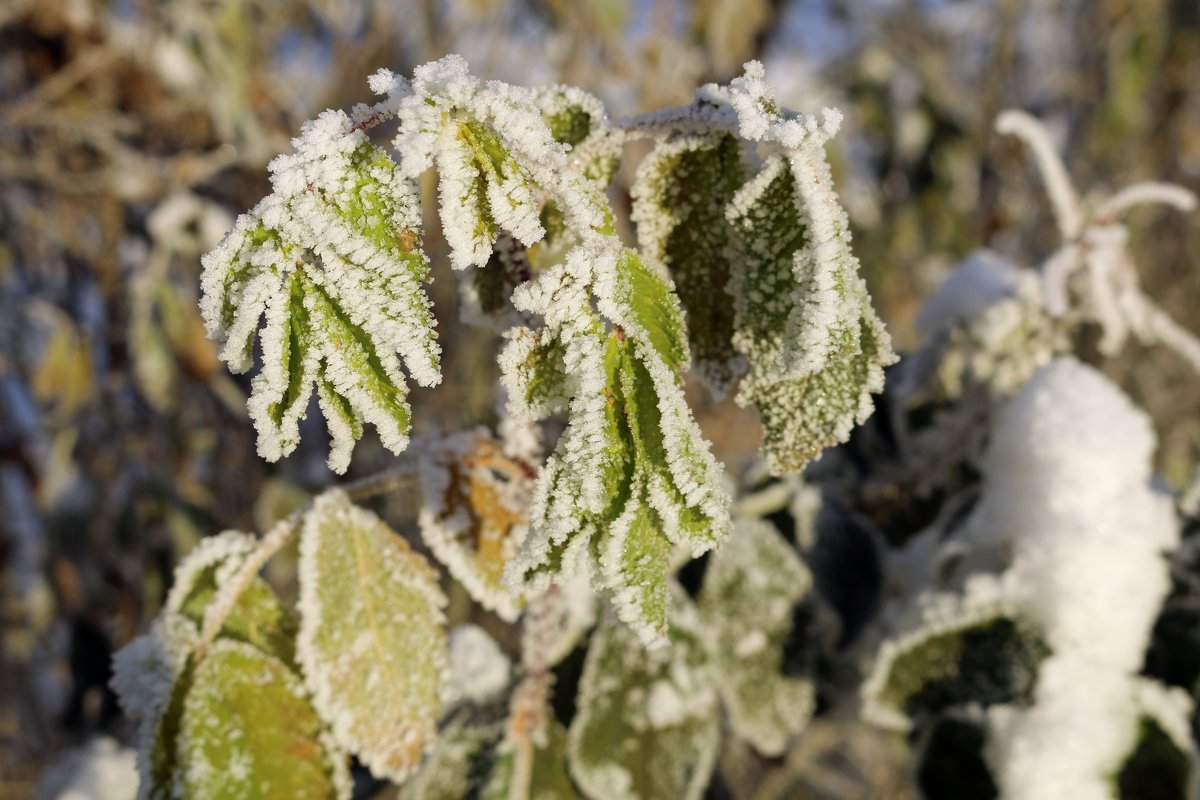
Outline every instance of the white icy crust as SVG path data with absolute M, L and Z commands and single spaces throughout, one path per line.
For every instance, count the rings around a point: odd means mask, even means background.
M 352 324 L 367 332 L 389 382 L 403 391 L 406 383 L 399 359 L 417 384 L 430 387 L 440 382 L 439 355 L 430 303 L 421 288 L 425 270 L 423 253 L 381 247 L 351 227 L 336 206 L 364 200 L 356 191 L 361 172 L 350 167 L 353 153 L 368 142 L 362 127 L 342 111 L 327 111 L 303 126 L 301 135 L 293 140 L 294 153 L 276 157 L 269 166 L 274 192 L 237 220 L 234 229 L 203 260 L 201 312 L 210 337 L 221 345 L 221 356 L 233 372 L 244 372 L 252 365 L 253 339 L 264 313 L 267 324 L 261 335 L 263 368 L 253 381 L 248 409 L 257 429 L 259 454 L 271 462 L 291 452 L 299 442 L 299 421 L 304 418 L 319 365 L 324 365 L 321 403 L 333 440 L 329 466 L 340 473 L 347 468 L 354 437 L 347 423 L 332 410 L 326 382 L 349 401 L 355 416 L 375 424 L 384 445 L 398 454 L 407 446 L 407 433 L 388 410 L 381 408 L 355 375 L 345 346 L 322 333 L 335 327 L 328 305 L 305 290 L 303 305 L 311 320 L 312 337 L 303 353 L 290 353 L 291 359 L 301 358 L 299 396 L 290 402 L 276 424 L 267 408 L 284 400 L 290 380 L 282 358 L 288 343 L 292 281 L 303 278 L 322 290 L 341 306 Z M 419 231 L 420 211 L 415 182 L 398 174 L 390 165 L 374 165 L 367 173 L 389 205 L 389 224 L 395 231 Z M 250 236 L 262 226 L 272 234 L 256 245 Z M 223 314 L 227 303 L 236 308 L 228 328 Z
M 996 119 L 996 131 L 1020 138 L 1031 149 L 1047 191 L 1062 240 L 1060 247 L 1040 267 L 1046 313 L 1053 317 L 1098 324 L 1102 334 L 1097 347 L 1107 356 L 1120 351 L 1131 334 L 1144 342 L 1159 343 L 1173 350 L 1195 370 L 1200 372 L 1200 339 L 1169 317 L 1163 309 L 1141 291 L 1135 266 L 1128 250 L 1128 230 L 1120 218 L 1132 207 L 1144 204 L 1161 204 L 1189 213 L 1199 205 L 1195 194 L 1183 187 L 1167 183 L 1151 182 L 1138 183 L 1089 203 L 1082 203 L 1044 124 L 1022 111 L 1008 110 Z
M 521 170 L 502 185 L 488 178 L 487 203 L 496 221 L 527 246 L 543 238 L 537 209 L 527 183 L 539 187 L 564 210 L 568 227 L 584 230 L 603 223 L 602 207 L 596 203 L 584 178 L 570 168 L 566 147 L 555 141 L 543 120 L 532 92 L 497 81 L 481 82 L 469 74 L 466 60 L 455 54 L 415 68 L 411 94 L 400 101 L 397 113 L 401 123 L 393 145 L 400 154 L 400 172 L 413 178 L 437 162 L 441 184 L 441 211 L 445 236 L 452 249 L 452 264 L 457 268 L 485 265 L 491 252 L 492 237 L 479 234 L 475 182 L 477 171 L 470 163 L 470 155 L 456 123 L 470 119 L 488 125 Z
M 843 119 L 842 112 L 833 108 L 823 108 L 819 116 L 806 114 L 782 114 L 775 98 L 775 92 L 765 81 L 765 69 L 759 61 L 745 62 L 743 76 L 733 79 L 727 88 L 710 83 L 697 90 L 696 99 L 705 103 L 727 105 L 736 113 L 736 129 L 741 138 L 756 142 L 774 143 L 787 151 L 809 146 L 820 146 L 836 135 Z M 715 109 L 712 114 L 714 123 L 719 120 L 720 109 Z
M 448 701 L 463 700 L 478 704 L 484 704 L 497 699 L 508 688 L 511 678 L 511 663 L 495 641 L 480 627 L 470 624 L 463 624 L 452 629 L 448 635 L 450 676 L 447 693 Z
M 512 559 L 526 535 L 525 509 L 528 505 L 531 482 L 518 475 L 506 474 L 504 481 L 496 480 L 488 463 L 472 464 L 471 459 L 479 452 L 480 443 L 491 443 L 492 439 L 486 429 L 479 428 L 430 440 L 421 449 L 418 478 L 423 503 L 417 519 L 423 539 L 433 553 L 476 601 L 508 622 L 515 621 L 523 605 L 522 597 L 502 584 L 494 585 L 482 574 L 473 550 L 472 531 L 483 523 L 473 518 L 467 505 L 448 509 L 446 501 L 455 471 L 463 484 L 468 480 L 487 482 L 505 516 L 520 520 L 504 530 L 482 530 L 477 532 L 480 537 L 501 538 L 501 557 L 505 563 Z
M 617 265 L 622 255 L 620 244 L 611 237 L 590 234 L 569 253 L 565 262 L 514 290 L 513 303 L 520 310 L 543 316 L 546 334 L 561 342 L 571 393 L 569 425 L 538 477 L 530 510 L 531 534 L 505 574 L 516 585 L 523 574 L 545 561 L 551 547 L 559 545 L 584 525 L 583 515 L 600 513 L 605 494 L 602 479 L 608 457 L 603 326 L 591 308 L 592 298 L 602 316 L 622 328 L 651 377 L 659 402 L 663 437 L 671 478 L 687 503 L 710 519 L 719 535 L 728 529 L 730 499 L 720 469 L 686 404 L 672 364 L 668 366 L 649 342 L 649 336 L 629 308 L 630 288 Z M 510 398 L 525 397 L 523 378 L 517 368 L 535 342 L 532 334 L 513 334 L 500 360 Z M 667 528 L 662 532 L 674 542 L 682 539 L 673 506 L 652 484 L 648 496 Z M 534 417 L 538 411 L 515 402 L 512 415 L 518 419 Z M 545 574 L 535 577 L 527 588 L 533 593 L 544 589 L 551 579 Z M 715 540 L 685 542 L 698 555 L 715 545 Z M 583 548 L 590 531 L 573 538 L 571 547 Z M 576 562 L 564 557 L 564 578 L 572 573 Z

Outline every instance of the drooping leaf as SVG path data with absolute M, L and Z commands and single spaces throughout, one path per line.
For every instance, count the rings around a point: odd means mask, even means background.
M 443 696 L 443 678 L 447 662 L 443 609 L 446 601 L 429 564 L 376 516 L 351 504 L 343 492 L 331 491 L 318 498 L 304 520 L 300 546 L 300 625 L 297 653 L 316 708 L 328 722 L 339 746 L 356 755 L 376 775 L 402 781 L 416 765 L 435 737 Z
M 387 153 L 373 147 L 345 113 L 329 111 L 310 123 L 293 143 L 297 152 L 272 161 L 274 193 L 239 219 L 233 231 L 204 260 L 202 312 L 209 335 L 222 345 L 221 356 L 235 373 L 251 367 L 254 339 L 264 313 L 267 321 L 261 336 L 263 367 L 255 377 L 248 406 L 258 432 L 260 455 L 272 461 L 290 453 L 299 441 L 299 421 L 306 414 L 314 383 L 320 384 L 322 409 L 333 439 L 330 467 L 344 472 L 363 419 L 375 425 L 385 446 L 398 454 L 407 446 L 409 419 L 406 382 L 398 359 L 421 386 L 439 383 L 439 354 L 429 302 L 420 285 L 428 280 L 428 263 L 419 248 L 420 213 L 414 181 L 404 179 Z
M 178 732 L 177 768 L 182 796 L 189 798 L 329 798 L 349 796 L 349 784 L 342 756 L 326 746 L 323 724 L 306 697 L 302 683 L 281 661 L 247 644 L 220 639 L 189 671 Z
M 734 307 L 727 291 L 730 277 L 736 266 L 732 261 L 731 226 L 725 215 L 725 208 L 744 179 L 738 140 L 729 134 L 679 136 L 662 141 L 641 164 L 632 193 L 634 199 L 632 217 L 638 228 L 639 247 L 645 260 L 670 274 L 678 288 L 679 298 L 686 313 L 688 339 L 696 368 L 716 394 L 725 393 L 738 373 L 737 354 L 733 347 Z
M 532 481 L 528 466 L 506 456 L 499 443 L 484 429 L 447 436 L 429 444 L 422 452 L 420 481 L 423 502 L 418 521 L 426 544 L 476 601 L 508 621 L 514 621 L 522 606 L 521 598 L 501 582 L 504 569 L 525 536 L 527 524 L 525 515 Z
M 570 727 L 568 757 L 571 774 L 584 793 L 594 800 L 694 800 L 703 794 L 715 761 L 719 735 L 715 696 L 702 682 L 691 660 L 694 645 L 684 633 L 671 647 L 645 649 L 631 629 L 618 625 L 605 625 L 595 632 L 588 652 L 579 691 L 577 714 Z
M 739 403 L 757 406 L 764 426 L 764 447 L 771 467 L 776 473 L 797 470 L 827 447 L 845 440 L 854 425 L 863 423 L 873 410 L 871 394 L 883 388 L 883 366 L 894 360 L 888 335 L 870 307 L 864 287 L 843 239 L 845 226 L 836 229 L 831 241 L 817 241 L 811 230 L 814 219 L 828 228 L 828 216 L 841 220 L 839 207 L 814 218 L 804 203 L 829 205 L 832 194 L 815 191 L 804 193 L 797 188 L 798 174 L 782 157 L 774 157 L 740 189 L 728 207 L 740 269 L 734 273 L 732 284 L 735 306 L 735 346 L 749 361 L 749 371 L 739 390 Z M 794 352 L 789 337 L 800 336 L 793 318 L 802 316 L 810 350 Z
M 784 675 L 785 647 L 793 625 L 795 607 L 807 594 L 813 580 L 793 549 L 769 523 L 748 520 L 736 524 L 726 543 L 711 556 L 698 600 L 701 620 L 701 638 L 707 647 L 716 686 L 728 712 L 731 729 L 767 756 L 783 754 L 789 739 L 804 729 L 816 705 L 812 677 Z
M 511 581 L 533 592 L 572 573 L 582 552 L 592 559 L 592 575 L 615 601 L 622 619 L 635 627 L 648 643 L 661 640 L 667 629 L 665 594 L 667 553 L 676 544 L 698 554 L 714 546 L 728 529 L 728 499 L 718 467 L 683 398 L 677 367 L 687 362 L 687 344 L 678 303 L 667 279 L 646 268 L 633 252 L 599 246 L 588 261 L 578 247 L 566 263 L 517 293 L 518 306 L 546 318 L 542 340 L 558 341 L 570 399 L 568 427 L 538 477 L 530 510 L 531 532 L 509 571 Z M 513 337 L 500 364 L 511 371 L 506 383 L 518 398 L 529 396 L 535 372 L 526 365 L 537 360 L 531 332 Z M 588 309 L 592 291 L 603 319 Z M 528 405 L 517 402 L 518 412 L 529 414 Z

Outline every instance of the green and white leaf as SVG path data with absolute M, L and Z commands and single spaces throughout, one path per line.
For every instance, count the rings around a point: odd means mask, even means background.
M 727 542 L 711 556 L 698 600 L 701 638 L 706 646 L 716 687 L 726 707 L 732 731 L 767 756 L 782 755 L 790 739 L 804 729 L 816 705 L 812 678 L 783 675 L 785 644 L 792 629 L 795 606 L 805 598 L 812 584 L 812 578 L 792 547 L 769 523 L 746 519 L 736 524 Z
M 702 796 L 714 765 L 719 741 L 718 715 L 714 693 L 703 681 L 694 661 L 695 642 L 683 632 L 671 648 L 646 649 L 627 626 L 608 624 L 595 632 L 586 658 L 579 691 L 577 715 L 570 726 L 568 756 L 571 773 L 580 789 L 592 800 L 694 800 Z
M 329 746 L 323 724 L 307 698 L 302 681 L 279 660 L 246 643 L 218 639 L 207 654 L 185 672 L 180 686 L 184 693 L 177 737 L 177 795 L 192 800 L 207 798 L 325 798 L 348 797 L 350 785 L 344 756 Z
M 740 189 L 726 210 L 735 230 L 734 247 L 740 255 L 740 268 L 732 277 L 736 330 L 733 343 L 749 362 L 749 371 L 739 389 L 738 403 L 757 406 L 762 419 L 765 449 L 770 467 L 777 473 L 797 470 L 827 447 L 846 440 L 854 425 L 863 423 L 873 411 L 872 393 L 883 390 L 883 367 L 895 360 L 887 333 L 873 311 L 861 279 L 845 263 L 853 257 L 839 249 L 841 241 L 826 243 L 823 250 L 812 242 L 812 217 L 803 213 L 797 181 L 803 170 L 790 167 L 783 156 L 769 158 L 759 173 Z M 796 327 L 791 321 L 799 302 L 821 323 L 805 334 L 813 348 L 801 366 L 787 352 Z M 819 278 L 814 273 L 817 252 L 843 254 L 842 269 Z M 820 191 L 812 191 L 804 202 L 829 203 Z M 822 288 L 822 281 L 832 282 L 833 288 Z
M 673 278 L 686 315 L 687 331 L 695 368 L 718 397 L 726 393 L 742 368 L 732 342 L 734 330 L 734 307 L 729 298 L 729 281 L 737 267 L 731 241 L 731 225 L 725 215 L 725 208 L 744 179 L 740 143 L 730 134 L 681 135 L 662 140 L 640 164 L 633 190 L 632 220 L 637 224 L 639 250 L 647 263 Z
M 351 504 L 344 493 L 334 490 L 319 497 L 304 520 L 300 542 L 300 627 L 296 651 L 317 710 L 328 723 L 339 746 L 356 755 L 375 775 L 401 781 L 412 771 L 435 738 L 443 701 L 447 656 L 444 610 L 446 602 L 431 566 L 378 517 Z
M 538 477 L 530 512 L 530 533 L 508 572 L 509 580 L 533 593 L 572 574 L 580 552 L 589 554 L 601 586 L 615 601 L 620 618 L 635 626 L 648 643 L 660 641 L 666 632 L 666 555 L 673 544 L 699 554 L 714 546 L 727 531 L 729 499 L 718 467 L 684 400 L 678 370 L 689 358 L 681 311 L 668 280 L 645 266 L 633 252 L 594 240 L 573 250 L 566 262 L 514 294 L 518 307 L 543 316 L 546 325 L 540 341 L 557 342 L 561 349 L 565 389 L 570 394 L 568 427 Z M 533 333 L 513 335 L 501 361 L 517 414 L 529 415 L 537 373 L 525 365 L 536 362 Z M 590 308 L 593 296 L 603 319 Z
M 255 548 L 259 541 L 257 537 L 237 531 L 227 531 L 217 536 L 203 539 L 177 567 L 174 576 L 175 582 L 165 604 L 164 613 L 182 615 L 199 630 L 203 623 L 205 612 L 221 587 L 239 572 L 246 558 Z M 254 577 L 240 592 L 232 609 L 225 618 L 218 636 L 244 642 L 278 658 L 290 667 L 295 667 L 295 637 L 297 630 L 297 619 L 294 612 L 285 608 L 269 585 L 262 578 Z
M 235 373 L 250 369 L 260 318 L 267 318 L 261 337 L 263 367 L 253 381 L 248 407 L 257 430 L 260 455 L 272 462 L 293 451 L 299 440 L 299 421 L 304 418 L 315 382 L 320 388 L 320 403 L 333 440 L 329 466 L 344 473 L 364 420 L 375 425 L 386 447 L 399 454 L 407 445 L 410 413 L 401 362 L 418 385 L 433 386 L 440 381 L 438 345 L 429 301 L 421 287 L 428 279 L 428 262 L 419 248 L 420 212 L 415 183 L 399 174 L 391 157 L 371 144 L 345 113 L 329 111 L 305 125 L 302 135 L 294 140 L 295 153 L 271 161 L 273 193 L 237 221 L 234 230 L 204 259 L 202 312 L 209 335 L 221 345 L 221 356 Z

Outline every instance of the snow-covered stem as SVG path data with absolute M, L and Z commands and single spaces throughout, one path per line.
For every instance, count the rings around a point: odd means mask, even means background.
M 1083 229 L 1085 217 L 1081 204 L 1068 176 L 1064 165 L 1048 135 L 1046 129 L 1037 119 L 1022 111 L 1008 109 L 998 116 L 995 125 L 997 132 L 1016 136 L 1028 145 L 1033 153 L 1044 181 L 1061 235 L 1067 241 L 1077 237 Z
M 1134 206 L 1146 204 L 1161 204 L 1170 206 L 1182 212 L 1189 212 L 1197 208 L 1197 197 L 1193 192 L 1179 185 L 1163 182 L 1141 182 L 1122 189 L 1097 207 L 1095 214 L 1097 221 L 1102 222 L 1112 221 Z

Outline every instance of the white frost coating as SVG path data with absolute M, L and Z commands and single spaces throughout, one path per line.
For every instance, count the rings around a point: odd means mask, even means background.
M 450 700 L 459 699 L 481 704 L 494 700 L 508 687 L 511 676 L 511 663 L 494 640 L 480 627 L 469 624 L 455 626 L 449 633 L 449 651 L 450 677 L 447 695 Z
M 1082 230 L 1084 223 L 1084 212 L 1078 197 L 1045 127 L 1040 121 L 1025 112 L 1014 110 L 1007 110 L 998 115 L 995 125 L 996 132 L 1017 136 L 1030 148 L 1040 169 L 1062 238 L 1068 240 L 1075 238 Z
M 1062 357 L 1041 368 L 997 418 L 982 465 L 986 493 L 964 531 L 970 553 L 992 552 L 1011 564 L 999 579 L 982 573 L 967 578 L 964 595 L 923 596 L 925 605 L 975 608 L 981 586 L 1001 602 L 1003 614 L 1026 620 L 1044 637 L 1051 654 L 1040 664 L 1031 707 L 993 707 L 989 712 L 987 756 L 1003 797 L 1019 800 L 1111 798 L 1111 777 L 1133 745 L 1145 694 L 1138 676 L 1158 611 L 1171 586 L 1164 552 L 1178 545 L 1179 533 L 1170 498 L 1150 488 L 1150 465 L 1155 442 L 1149 418 L 1096 370 Z M 888 665 L 907 640 L 903 637 L 884 644 L 874 674 L 864 688 L 868 716 L 883 725 L 902 726 L 908 723 L 897 711 L 872 702 L 882 689 Z M 925 613 L 919 623 L 902 625 L 910 639 L 923 639 L 937 622 Z M 1186 718 L 1191 703 L 1183 697 L 1166 705 L 1181 703 Z M 1181 713 L 1159 710 L 1159 717 Z
M 1061 247 L 1046 260 L 1041 269 L 1046 312 L 1052 317 L 1093 322 L 1101 327 L 1100 351 L 1108 356 L 1117 353 L 1132 333 L 1145 342 L 1163 344 L 1175 352 L 1200 372 L 1200 339 L 1172 320 L 1140 290 L 1135 266 L 1127 247 L 1128 231 L 1118 218 L 1133 206 L 1150 203 L 1164 204 L 1188 213 L 1196 208 L 1198 198 L 1189 190 L 1172 184 L 1153 182 L 1135 184 L 1087 206 L 1081 204 L 1043 125 L 1034 118 L 1020 111 L 1003 112 L 995 123 L 998 131 L 1019 136 L 1032 150 L 1047 188 L 1062 237 Z
M 832 353 L 843 348 L 858 349 L 859 325 L 867 290 L 858 274 L 859 262 L 850 247 L 849 220 L 834 191 L 829 165 L 819 144 L 798 150 L 792 154 L 791 165 L 795 177 L 799 211 L 807 230 L 807 244 L 796 254 L 794 267 L 797 284 L 787 322 L 787 330 L 777 362 L 778 378 L 802 378 L 824 369 Z
M 756 60 L 744 64 L 744 75 L 732 80 L 728 89 L 711 84 L 703 87 L 697 92 L 697 98 L 711 101 L 720 100 L 729 103 L 737 113 L 739 134 L 744 138 L 753 141 L 775 143 L 787 151 L 809 146 L 820 146 L 836 135 L 844 116 L 838 109 L 823 108 L 819 119 L 813 115 L 782 116 L 773 91 L 766 83 L 764 66 Z
M 923 339 L 927 340 L 941 331 L 969 323 L 980 316 L 997 302 L 1016 295 L 1019 281 L 1017 266 L 991 250 L 982 250 L 971 254 L 953 269 L 933 293 L 923 301 L 916 319 L 916 326 Z

